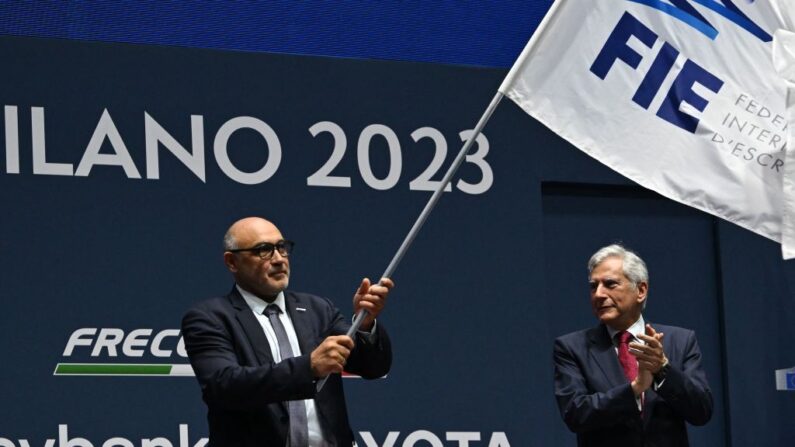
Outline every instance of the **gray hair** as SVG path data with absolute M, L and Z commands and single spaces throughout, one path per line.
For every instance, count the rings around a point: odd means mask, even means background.
M 225 233 L 223 240 L 223 247 L 224 251 L 234 250 L 239 248 L 236 240 L 232 233 L 231 229 Z
M 592 255 L 588 263 L 589 276 L 596 267 L 608 258 L 615 257 L 623 261 L 622 267 L 624 275 L 629 279 L 635 290 L 641 282 L 649 283 L 648 272 L 645 262 L 635 253 L 619 244 L 613 244 L 602 248 Z M 646 301 L 644 301 L 643 307 L 645 310 Z

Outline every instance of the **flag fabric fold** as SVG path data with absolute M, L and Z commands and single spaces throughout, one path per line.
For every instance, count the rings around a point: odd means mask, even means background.
M 658 0 L 556 0 L 499 89 L 525 111 L 584 152 L 637 183 L 667 197 L 722 218 L 783 244 L 782 252 L 787 259 L 795 257 L 795 160 L 788 148 L 795 115 L 787 100 L 788 79 L 795 88 L 795 39 L 782 40 L 794 7 L 783 1 L 734 2 L 730 0 L 696 0 L 673 2 Z M 774 64 L 774 47 L 780 55 Z
M 772 6 L 781 27 L 775 32 L 772 52 L 775 69 L 787 84 L 786 109 L 789 123 L 795 123 L 795 9 L 788 0 L 782 1 L 773 1 Z M 782 232 L 782 249 L 785 259 L 795 258 L 795 193 L 795 151 L 788 151 L 785 164 L 785 173 L 783 181 Z M 795 127 L 791 125 L 788 132 L 789 142 L 793 141 Z

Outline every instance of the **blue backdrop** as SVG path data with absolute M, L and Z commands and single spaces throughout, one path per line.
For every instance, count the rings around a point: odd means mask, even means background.
M 173 331 L 183 311 L 195 300 L 224 292 L 232 285 L 220 259 L 220 237 L 230 222 L 249 213 L 271 217 L 297 245 L 292 288 L 330 296 L 344 311 L 361 276 L 380 274 L 429 196 L 416 181 L 446 144 L 445 161 L 431 178 L 437 181 L 461 144 L 460 132 L 472 127 L 504 76 L 505 69 L 235 52 L 3 37 L 1 41 L 5 156 L 0 159 L 2 293 L 0 395 L 0 445 L 67 445 L 67 439 L 84 438 L 93 445 L 195 445 L 207 433 L 196 381 L 189 377 L 67 376 L 53 373 L 59 363 L 186 364 Z M 505 439 L 513 446 L 573 445 L 573 438 L 558 417 L 551 391 L 551 341 L 556 335 L 594 324 L 588 308 L 585 260 L 600 245 L 620 240 L 637 249 L 650 265 L 652 287 L 647 319 L 696 329 L 717 403 L 712 423 L 690 431 L 694 445 L 790 445 L 795 439 L 793 394 L 775 391 L 774 370 L 795 365 L 792 265 L 782 262 L 775 243 L 638 188 L 565 143 L 508 102 L 504 102 L 485 129 L 488 154 L 466 163 L 394 276 L 398 284 L 384 321 L 395 339 L 395 367 L 389 377 L 375 382 L 346 381 L 352 420 L 361 445 L 438 445 L 458 445 L 454 432 L 477 432 L 480 446 Z M 2 33 L 343 56 L 509 66 L 548 4 L 410 3 L 230 4 L 136 3 L 118 9 L 105 2 L 36 4 L 2 3 Z M 278 166 L 248 185 L 241 179 L 278 158 Z M 333 180 L 312 176 L 330 161 Z M 332 154 L 343 133 L 346 141 L 338 162 Z M 317 186 L 325 182 L 348 183 L 350 187 Z

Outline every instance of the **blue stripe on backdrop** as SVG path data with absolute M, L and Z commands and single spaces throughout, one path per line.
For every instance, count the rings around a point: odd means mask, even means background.
M 0 2 L 0 34 L 240 50 L 375 59 L 401 60 L 501 67 L 510 67 L 551 4 L 553 0 L 466 1 L 339 1 L 199 2 L 153 1 L 122 2 L 102 0 L 90 2 L 41 1 L 37 2 Z

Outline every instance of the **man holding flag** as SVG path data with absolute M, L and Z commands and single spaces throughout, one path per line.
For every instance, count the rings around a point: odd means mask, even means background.
M 248 217 L 233 223 L 224 237 L 224 263 L 236 282 L 227 295 L 198 302 L 184 316 L 182 326 L 185 346 L 208 408 L 209 445 L 225 447 L 254 445 L 308 447 L 351 446 L 355 441 L 349 424 L 340 373 L 345 370 L 369 379 L 381 377 L 389 371 L 392 359 L 391 344 L 383 325 L 376 321 L 394 284 L 389 278 L 383 278 L 379 284 L 371 284 L 367 278 L 362 281 L 353 297 L 354 311 L 366 310 L 359 331 L 350 336 L 345 335 L 351 326 L 327 298 L 288 290 L 292 242 L 286 239 L 273 223 L 258 217 Z M 318 388 L 318 380 L 329 377 L 326 387 Z

